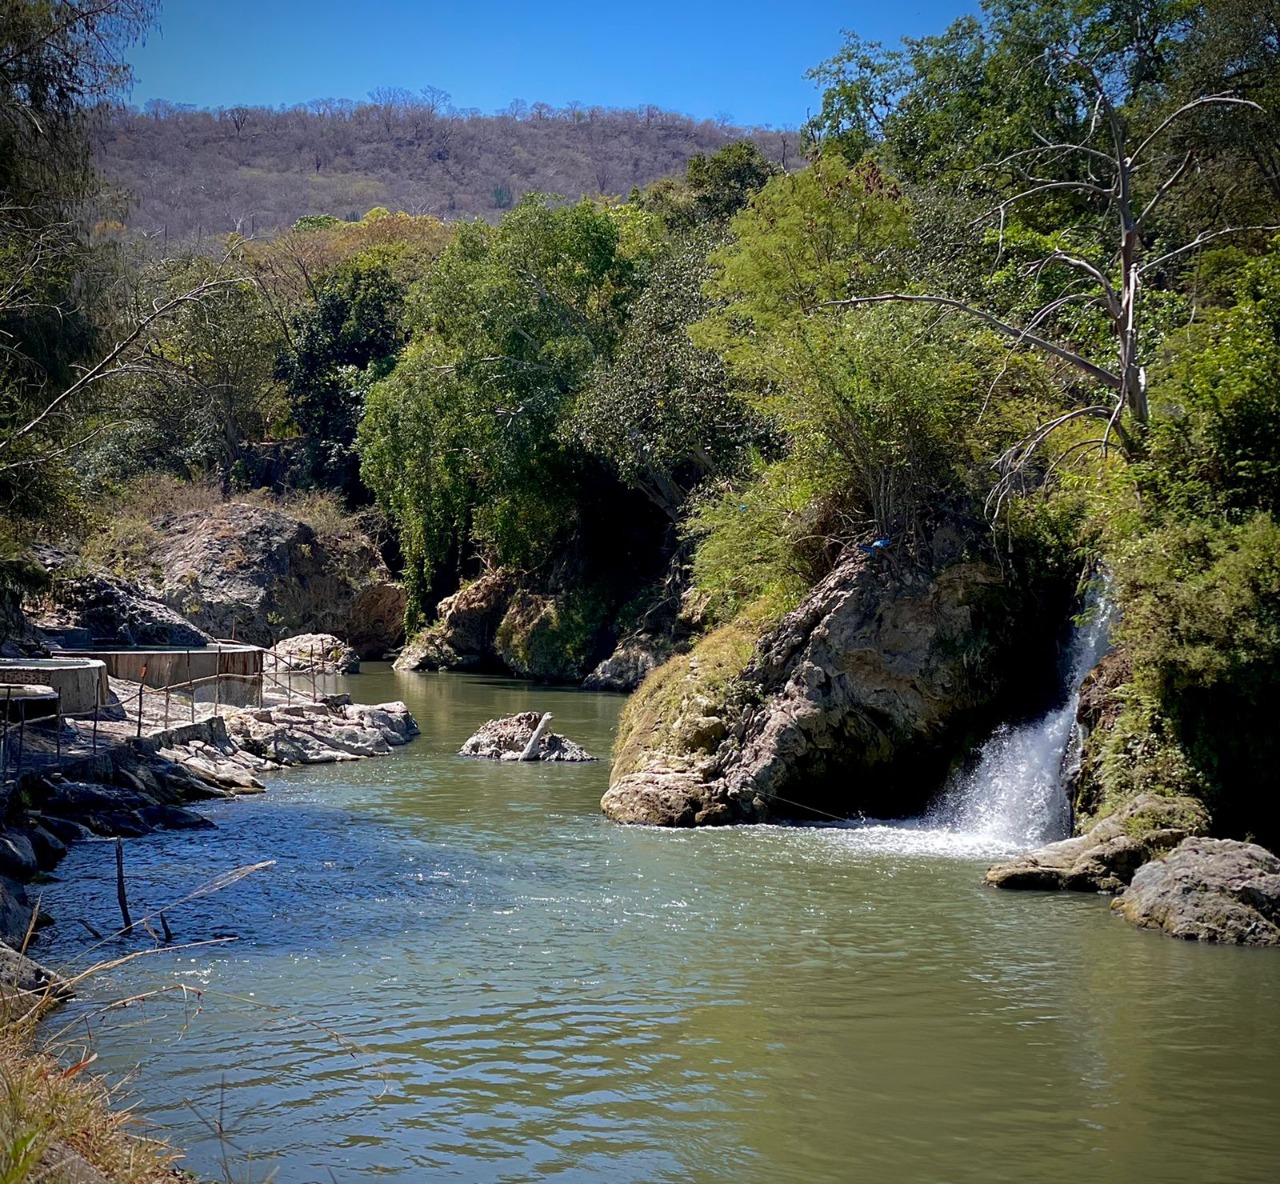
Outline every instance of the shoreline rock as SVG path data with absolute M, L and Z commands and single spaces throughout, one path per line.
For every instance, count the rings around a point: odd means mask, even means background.
M 264 661 L 268 672 L 285 672 L 354 674 L 360 671 L 360 656 L 356 649 L 332 633 L 302 633 L 279 641 L 264 654 Z
M 688 655 L 679 656 L 650 676 L 626 710 L 620 733 L 614 777 L 600 805 L 606 816 L 618 822 L 671 826 L 766 822 L 774 818 L 864 814 L 880 817 L 907 816 L 924 808 L 958 750 L 1019 692 L 1025 708 L 1037 670 L 1047 685 L 1054 666 L 1054 636 L 1012 612 L 1010 601 L 1028 594 L 1008 584 L 999 568 L 986 562 L 958 560 L 931 574 L 896 570 L 866 554 L 853 552 L 813 589 L 799 607 L 765 629 L 744 618 L 705 635 Z M 1061 594 L 1064 621 L 1071 593 L 1055 586 L 1040 590 L 1045 600 Z
M 1280 857 L 1256 844 L 1195 836 L 1185 839 L 1166 855 L 1139 868 L 1127 890 L 1110 907 L 1139 927 L 1153 928 L 1180 939 L 1244 945 L 1280 947 Z
M 1189 837 L 1205 834 L 1210 821 L 1203 805 L 1194 799 L 1143 794 L 1091 827 L 1085 834 L 1062 840 L 989 868 L 983 877 L 986 885 L 1006 889 L 1114 893 L 1123 891 L 1144 864 L 1170 850 Z

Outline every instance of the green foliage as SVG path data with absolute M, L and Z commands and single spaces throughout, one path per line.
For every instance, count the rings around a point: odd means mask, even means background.
M 688 233 L 673 239 L 655 265 L 641 296 L 632 308 L 623 341 L 612 358 L 599 361 L 574 406 L 569 430 L 589 451 L 611 464 L 625 484 L 640 491 L 674 521 L 678 519 L 692 490 L 707 479 L 740 471 L 747 448 L 762 437 L 764 427 L 732 390 L 724 367 L 717 354 L 694 346 L 688 328 L 712 308 L 701 287 L 710 274 L 707 256 L 713 240 L 706 233 Z
M 435 573 L 477 546 L 501 563 L 527 568 L 543 564 L 574 531 L 584 504 L 608 491 L 608 477 L 571 447 L 565 425 L 576 394 L 596 360 L 609 354 L 622 330 L 627 309 L 642 282 L 645 236 L 635 224 L 634 213 L 585 203 L 558 207 L 539 197 L 520 202 L 496 229 L 479 222 L 465 226 L 413 293 L 413 343 L 393 373 L 372 389 L 360 437 L 364 477 L 399 526 L 414 604 L 424 604 Z
M 550 681 L 580 681 L 599 658 L 602 638 L 607 635 L 608 604 L 590 589 L 570 589 L 554 598 L 540 597 L 524 591 L 517 592 L 496 633 L 495 646 L 509 669 L 520 676 Z
M 65 518 L 78 512 L 76 486 L 67 462 L 84 433 L 83 415 L 91 400 L 68 393 L 79 366 L 94 356 L 114 274 L 114 249 L 92 244 L 86 219 L 100 185 L 91 163 L 84 104 L 113 95 L 130 77 L 123 52 L 140 37 L 157 10 L 154 0 L 68 1 L 56 4 L 7 0 L 0 12 L 4 53 L 0 57 L 0 343 L 0 508 L 15 519 Z
M 729 144 L 710 155 L 699 154 L 689 159 L 684 179 L 670 178 L 656 183 L 643 192 L 636 191 L 631 199 L 634 203 L 659 216 L 670 231 L 679 235 L 698 227 L 722 228 L 779 169 L 763 155 L 755 143 L 748 139 Z
M 181 300 L 149 342 L 147 364 L 129 367 L 111 383 L 113 427 L 95 438 L 78 461 L 78 470 L 96 484 L 117 482 L 150 473 L 165 472 L 190 480 L 215 471 L 227 476 L 250 442 L 265 438 L 288 421 L 289 411 L 273 370 L 283 340 L 280 326 L 261 287 L 247 280 L 226 281 L 227 264 L 199 255 L 186 255 L 153 263 L 140 273 L 138 299 L 146 306 Z M 201 300 L 181 301 L 182 296 L 204 284 L 215 284 Z
M 696 771 L 698 763 L 710 757 L 727 730 L 723 719 L 738 696 L 739 680 L 755 650 L 756 641 L 780 615 L 774 605 L 752 606 L 730 621 L 705 634 L 688 654 L 677 655 L 653 672 L 629 700 L 619 720 L 614 750 L 614 779 L 652 766 L 654 754 L 661 754 L 665 764 L 675 771 Z
M 1238 522 L 1259 510 L 1280 512 L 1280 256 L 1272 252 L 1248 265 L 1239 283 L 1239 301 L 1232 309 L 1216 312 L 1170 347 L 1152 379 L 1154 415 L 1148 454 L 1133 475 L 1154 517 L 1188 518 L 1215 515 Z
M 1152 701 L 1167 720 L 1183 754 L 1205 786 L 1203 795 L 1219 827 L 1229 833 L 1253 832 L 1266 844 L 1280 839 L 1280 794 L 1276 793 L 1275 770 L 1280 759 L 1280 736 L 1275 727 L 1275 711 L 1280 702 L 1280 522 L 1263 512 L 1236 526 L 1223 526 L 1201 521 L 1161 527 L 1144 535 L 1118 556 L 1117 573 L 1124 616 L 1119 638 L 1132 658 L 1135 688 Z
M 320 214 L 318 215 L 304 215 L 296 220 L 292 228 L 295 232 L 304 233 L 319 230 L 326 230 L 343 225 L 342 220 L 330 214 Z
M 403 342 L 402 317 L 405 290 L 386 261 L 373 249 L 340 264 L 318 284 L 314 304 L 294 317 L 290 347 L 279 356 L 275 374 L 285 384 L 294 420 L 307 441 L 313 479 L 320 485 L 342 491 L 352 502 L 362 501 L 358 459 L 354 446 L 368 385 L 390 371 Z

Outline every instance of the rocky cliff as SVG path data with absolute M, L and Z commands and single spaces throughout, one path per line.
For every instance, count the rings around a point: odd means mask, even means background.
M 674 659 L 647 680 L 623 716 L 612 785 L 601 803 L 605 813 L 617 821 L 680 826 L 764 821 L 773 818 L 856 814 L 899 816 L 919 810 L 941 783 L 948 765 L 975 732 L 1001 714 L 1032 706 L 1054 668 L 1055 638 L 1069 606 L 1067 588 L 1044 588 L 1040 609 L 992 563 L 961 561 L 933 574 L 898 572 L 859 552 L 847 558 L 779 623 L 762 631 L 745 620 L 711 633 L 688 655 Z

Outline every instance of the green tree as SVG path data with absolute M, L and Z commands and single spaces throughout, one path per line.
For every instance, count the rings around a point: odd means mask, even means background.
M 367 384 L 360 375 L 373 382 L 390 371 L 405 340 L 402 326 L 405 291 L 379 253 L 368 252 L 341 263 L 316 284 L 314 303 L 293 317 L 290 344 L 280 355 L 275 373 L 285 386 L 293 417 L 305 440 L 312 479 L 322 486 L 340 490 L 352 504 L 366 500 L 359 478 L 359 460 L 354 446 Z
M 921 286 L 846 297 L 850 305 L 890 301 L 922 303 L 971 315 L 1020 346 L 1033 348 L 1066 364 L 1087 380 L 1077 405 L 1041 425 L 1005 457 L 1005 472 L 1015 481 L 1044 441 L 1065 424 L 1087 418 L 1099 424 L 1094 445 L 1103 450 L 1118 440 L 1131 456 L 1141 452 L 1149 415 L 1145 373 L 1165 328 L 1160 322 L 1187 312 L 1155 294 L 1168 291 L 1190 257 L 1217 239 L 1271 230 L 1273 224 L 1224 224 L 1216 208 L 1205 225 L 1188 224 L 1186 193 L 1195 189 L 1216 143 L 1194 133 L 1205 120 L 1247 122 L 1260 113 L 1248 100 L 1220 89 L 1195 94 L 1177 86 L 1179 57 L 1207 10 L 1181 0 L 1074 0 L 1067 4 L 987 0 L 983 20 L 962 20 L 942 37 L 913 42 L 895 54 L 851 38 L 843 54 L 818 72 L 831 83 L 818 126 L 852 151 L 880 145 L 903 174 L 917 181 L 937 180 L 990 195 L 989 238 L 996 276 L 1022 289 L 1015 297 L 980 299 Z
M 680 519 L 691 491 L 708 479 L 740 472 L 749 447 L 765 436 L 764 426 L 732 389 L 724 364 L 716 353 L 693 345 L 688 328 L 711 311 L 712 303 L 702 290 L 712 271 L 707 257 L 716 238 L 704 231 L 677 235 L 655 264 L 644 290 L 631 311 L 624 338 L 614 356 L 597 365 L 593 380 L 582 389 L 572 413 L 571 432 L 589 451 L 612 464 L 624 483 L 643 492 L 672 522 Z
M 116 93 L 130 81 L 123 52 L 143 34 L 157 10 L 153 0 L 63 0 L 58 4 L 8 0 L 0 6 L 0 344 L 0 502 L 13 517 L 39 516 L 76 500 L 67 462 L 84 436 L 83 414 L 89 397 L 122 355 L 101 343 L 100 326 L 115 269 L 109 248 L 95 248 L 90 241 L 91 203 L 99 191 L 86 132 L 86 105 Z M 137 340 L 124 331 L 127 347 Z M 110 363 L 100 365 L 103 348 Z
M 613 349 L 655 243 L 649 220 L 631 208 L 604 208 L 588 202 L 558 207 L 540 196 L 522 200 L 495 228 L 478 222 L 463 227 L 412 295 L 412 345 L 394 371 L 372 389 L 359 435 L 364 477 L 398 524 L 416 605 L 421 610 L 441 569 L 476 547 L 496 561 L 531 568 L 544 563 L 575 533 L 585 513 L 610 495 L 609 474 L 574 446 L 563 428 L 574 397 L 595 362 Z

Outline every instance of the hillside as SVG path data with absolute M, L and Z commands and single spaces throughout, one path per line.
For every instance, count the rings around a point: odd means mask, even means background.
M 380 100 L 359 104 L 329 99 L 286 110 L 240 107 L 210 111 L 152 102 L 145 111 L 120 106 L 101 113 L 95 138 L 99 165 L 110 181 L 134 196 L 127 219 L 131 227 L 168 238 L 239 231 L 248 235 L 291 224 L 303 215 L 326 213 L 353 220 L 374 206 L 450 219 L 497 216 L 529 191 L 567 196 L 627 193 L 663 177 L 682 173 L 689 158 L 750 135 L 767 157 L 780 161 L 798 158 L 796 132 L 740 128 L 647 107 L 635 110 L 514 104 L 509 112 L 490 116 L 455 109 L 401 92 L 375 92 Z

